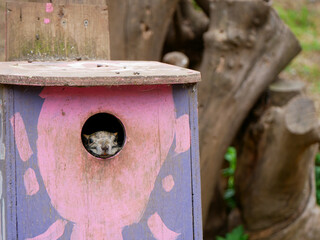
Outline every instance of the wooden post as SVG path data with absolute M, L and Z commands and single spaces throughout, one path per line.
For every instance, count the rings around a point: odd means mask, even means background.
M 5 19 L 6 14 L 4 13 L 6 12 L 5 9 L 6 9 L 5 2 L 4 0 L 0 0 L 0 61 L 5 61 L 5 24 L 6 20 Z

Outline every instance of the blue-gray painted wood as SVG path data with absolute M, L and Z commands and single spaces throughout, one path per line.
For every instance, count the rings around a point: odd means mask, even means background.
M 58 219 L 62 219 L 50 203 L 50 199 L 47 193 L 41 176 L 39 170 L 37 160 L 37 152 L 36 141 L 38 136 L 37 131 L 38 119 L 43 102 L 43 99 L 38 96 L 42 89 L 41 87 L 24 87 L 18 86 L 14 88 L 14 100 L 15 112 L 18 112 L 22 116 L 31 148 L 33 153 L 29 160 L 26 163 L 21 160 L 17 149 L 15 149 L 16 153 L 16 170 L 17 208 L 17 228 L 19 239 L 31 238 L 39 235 L 47 230 L 51 224 L 52 224 Z M 24 174 L 29 167 L 35 172 L 40 189 L 37 193 L 31 196 L 27 196 L 23 178 Z M 68 239 L 71 237 L 65 237 L 64 239 Z
M 6 207 L 6 199 L 5 176 L 5 144 L 4 113 L 4 91 L 5 91 L 4 87 L 0 85 L 0 229 L 1 229 L 0 233 L 1 239 L 6 239 L 6 215 L 5 211 Z
M 5 231 L 6 239 L 18 239 L 17 232 L 17 204 L 16 199 L 17 195 L 16 188 L 16 165 L 15 144 L 13 135 L 13 131 L 10 124 L 10 119 L 14 113 L 14 97 L 13 88 L 8 86 L 4 86 L 2 98 L 4 112 L 3 121 L 4 125 L 5 143 L 5 151 L 4 172 L 3 176 L 4 182 L 4 186 L 3 191 L 5 194 L 3 203 L 5 204 Z
M 202 220 L 201 196 L 201 187 L 200 164 L 199 141 L 198 116 L 198 112 L 197 89 L 197 85 L 193 85 L 189 90 L 189 94 L 190 98 L 189 99 L 190 117 L 191 139 L 191 160 L 192 168 L 191 166 L 192 176 L 192 186 L 193 208 L 193 215 L 194 239 L 203 239 Z

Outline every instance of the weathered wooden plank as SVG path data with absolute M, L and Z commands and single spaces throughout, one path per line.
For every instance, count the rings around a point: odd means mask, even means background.
M 55 4 L 77 4 L 94 5 L 107 5 L 106 0 L 52 0 L 52 3 Z M 47 0 L 43 0 L 45 1 Z
M 7 12 L 6 2 L 33 2 L 44 3 L 51 2 L 54 4 L 78 4 L 97 5 L 101 5 L 105 6 L 107 1 L 103 0 L 54 0 L 50 1 L 44 0 L 7 0 L 9 1 L 4 0 L 0 0 L 0 61 L 5 61 L 6 59 L 6 31 L 5 33 L 6 25 L 6 10 Z M 107 59 L 109 58 L 104 58 Z
M 4 62 L 0 63 L 0 83 L 5 84 L 31 85 L 36 86 L 90 86 L 113 85 L 137 85 L 142 84 L 146 85 L 155 84 L 177 84 L 192 83 L 200 81 L 201 77 L 199 72 L 191 70 L 157 62 L 131 61 L 82 61 L 78 62 L 46 62 L 42 63 L 36 62 L 31 63 L 21 62 Z
M 26 2 L 43 3 L 47 3 L 49 2 L 55 4 L 77 4 L 94 5 L 106 5 L 106 1 L 104 0 L 53 0 L 49 1 L 45 0 L 7 0 L 4 2 Z
M 59 4 L 45 3 L 29 3 L 7 2 L 7 16 L 6 21 L 7 33 L 6 40 L 7 44 L 6 49 L 6 60 L 33 60 L 37 59 L 44 60 L 83 59 L 110 59 L 108 20 L 108 9 L 106 5 Z
M 5 61 L 5 39 L 6 33 L 5 35 L 6 23 L 6 7 L 5 0 L 0 0 L 0 61 Z

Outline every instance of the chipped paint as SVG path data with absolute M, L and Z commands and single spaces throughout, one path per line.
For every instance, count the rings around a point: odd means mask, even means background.
M 190 149 L 191 140 L 190 135 L 190 131 L 189 116 L 186 114 L 177 119 L 175 126 L 177 139 L 176 137 L 176 147 L 175 152 L 180 153 L 184 152 Z
M 14 130 L 14 134 L 17 148 L 19 154 L 22 161 L 26 161 L 30 158 L 33 153 L 32 149 L 31 149 L 30 145 L 25 126 L 24 122 L 20 114 L 21 113 L 15 113 L 13 117 L 11 117 L 10 122 Z
M 24 183 L 27 195 L 31 196 L 35 194 L 39 191 L 39 184 L 37 180 L 36 175 L 33 169 L 32 168 L 28 168 L 25 173 L 24 176 Z
M 46 3 L 46 12 L 49 13 L 53 12 L 54 8 L 53 10 L 53 4 L 51 3 Z
M 0 142 L 0 160 L 4 161 L 5 159 L 5 150 L 6 152 L 5 145 L 1 142 Z M 1 141 L 1 138 L 0 140 Z
M 44 22 L 45 24 L 49 24 L 50 23 L 50 19 L 48 18 L 44 18 Z
M 167 192 L 170 192 L 174 186 L 175 184 L 174 180 L 172 175 L 169 175 L 165 177 L 162 181 L 162 185 L 163 189 Z
M 3 180 L 2 171 L 0 171 L 0 198 L 2 198 L 3 184 Z

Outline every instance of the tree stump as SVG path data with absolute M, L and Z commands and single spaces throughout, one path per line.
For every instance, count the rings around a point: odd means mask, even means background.
M 251 119 L 257 119 L 244 127 L 244 131 L 238 137 L 241 141 L 238 146 L 238 163 L 235 177 L 236 193 L 245 226 L 250 234 L 250 239 L 287 240 L 315 240 L 319 238 L 320 231 L 318 227 L 320 223 L 319 207 L 316 206 L 315 197 L 314 164 L 314 158 L 317 151 L 320 138 L 319 126 L 313 101 L 303 95 L 304 84 L 297 82 L 282 81 L 270 86 L 269 91 L 269 100 L 267 104 L 260 104 L 252 113 L 263 112 L 259 117 L 251 115 Z M 281 88 L 281 98 L 278 97 Z
M 214 197 L 214 190 L 219 176 L 224 154 L 231 143 L 243 121 L 258 98 L 271 82 L 275 79 L 278 74 L 300 50 L 299 44 L 295 37 L 270 6 L 269 1 L 256 1 L 252 0 L 240 1 L 229 1 L 215 0 L 211 5 L 209 30 L 204 34 L 205 48 L 201 69 L 202 81 L 199 87 L 200 148 L 202 183 L 202 198 L 203 218 L 205 223 L 211 201 Z

